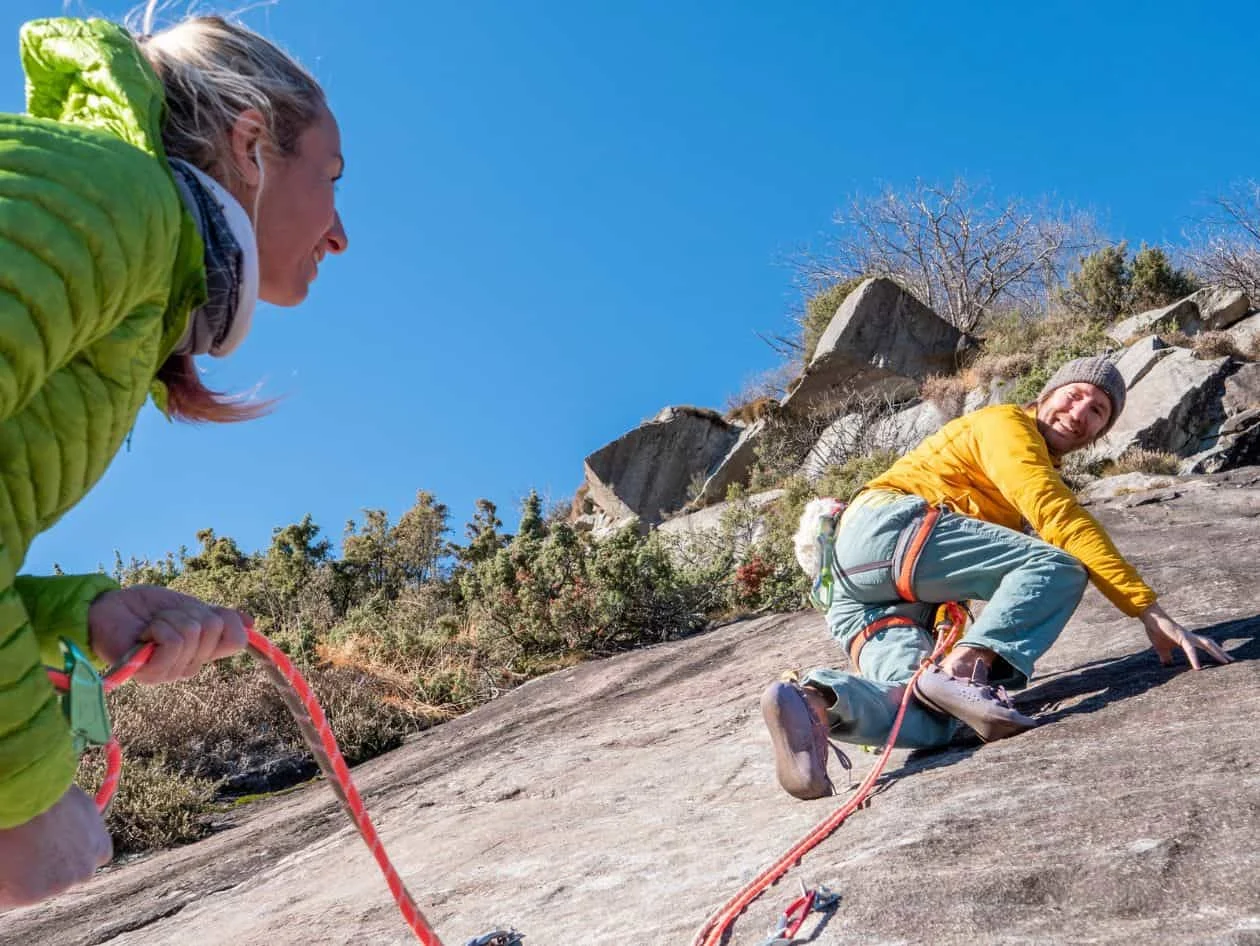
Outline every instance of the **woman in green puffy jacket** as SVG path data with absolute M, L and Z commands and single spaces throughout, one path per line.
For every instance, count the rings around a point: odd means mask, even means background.
M 348 240 L 334 204 L 334 184 L 344 170 L 338 128 L 317 82 L 288 56 L 258 35 L 216 17 L 203 17 L 140 38 L 107 21 L 59 19 L 31 22 L 20 33 L 29 114 L 0 116 L 0 466 L 0 909 L 34 902 L 86 878 L 112 855 L 109 837 L 92 801 L 71 782 L 77 764 L 68 727 L 42 665 L 60 663 L 60 640 L 67 640 L 105 667 L 145 640 L 158 646 L 137 679 L 151 683 L 187 678 L 207 662 L 238 652 L 246 645 L 245 616 L 162 588 L 120 588 L 101 575 L 32 577 L 18 574 L 31 542 L 78 502 L 103 474 L 149 396 L 172 419 L 216 422 L 249 419 L 267 408 L 209 391 L 199 379 L 195 358 L 227 355 L 244 340 L 258 299 L 286 307 L 302 302 L 325 254 L 343 252 Z

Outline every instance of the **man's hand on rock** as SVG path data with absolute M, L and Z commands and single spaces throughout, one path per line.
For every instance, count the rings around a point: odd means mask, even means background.
M 1232 662 L 1233 658 L 1215 641 L 1203 635 L 1192 633 L 1166 614 L 1158 604 L 1151 604 L 1139 617 L 1161 663 L 1166 666 L 1172 664 L 1174 651 L 1179 647 L 1184 652 L 1191 667 L 1196 670 L 1201 669 L 1198 654 L 1200 648 L 1221 664 Z

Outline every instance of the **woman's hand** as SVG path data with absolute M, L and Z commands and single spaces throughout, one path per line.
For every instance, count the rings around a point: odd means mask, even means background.
M 147 664 L 135 674 L 136 681 L 152 684 L 191 678 L 208 662 L 240 652 L 246 646 L 249 617 L 233 609 L 211 606 L 195 598 L 158 586 L 137 586 L 103 593 L 91 604 L 88 616 L 90 645 L 97 656 L 111 664 L 121 662 L 137 644 L 153 641 L 157 646 Z
M 1162 665 L 1172 665 L 1174 651 L 1178 646 L 1184 652 L 1191 667 L 1197 670 L 1201 668 L 1197 652 L 1200 648 L 1221 664 L 1232 662 L 1233 658 L 1214 641 L 1205 636 L 1190 632 L 1166 614 L 1158 604 L 1151 604 L 1139 617 Z

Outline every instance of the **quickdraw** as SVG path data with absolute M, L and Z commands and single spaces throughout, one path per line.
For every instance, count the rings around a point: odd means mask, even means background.
M 786 908 L 770 938 L 763 942 L 760 946 L 793 946 L 796 936 L 811 912 L 826 913 L 833 912 L 839 904 L 840 896 L 821 885 L 813 889 L 807 889 L 802 881 L 802 894 Z
M 835 578 L 834 571 L 836 564 L 834 547 L 837 527 L 847 504 L 837 501 L 819 516 L 816 540 L 819 548 L 820 568 L 810 591 L 810 600 L 815 608 L 825 612 L 830 608 L 833 599 Z
M 524 941 L 524 936 L 513 928 L 508 930 L 496 930 L 474 938 L 468 941 L 464 946 L 518 946 Z
M 936 625 L 937 641 L 932 654 L 926 658 L 907 684 L 884 751 L 848 801 L 793 845 L 775 861 L 764 869 L 712 915 L 699 930 L 691 946 L 719 946 L 729 929 L 741 913 L 767 889 L 784 875 L 807 853 L 828 837 L 855 811 L 862 807 L 873 790 L 890 756 L 912 695 L 914 683 L 924 670 L 951 648 L 966 627 L 967 611 L 961 604 L 951 602 L 941 606 L 942 616 Z

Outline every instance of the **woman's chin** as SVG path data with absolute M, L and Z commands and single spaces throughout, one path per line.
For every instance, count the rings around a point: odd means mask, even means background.
M 299 280 L 292 283 L 279 286 L 262 285 L 259 292 L 259 298 L 266 303 L 280 307 L 293 307 L 303 302 L 308 296 L 310 283 L 304 280 Z

